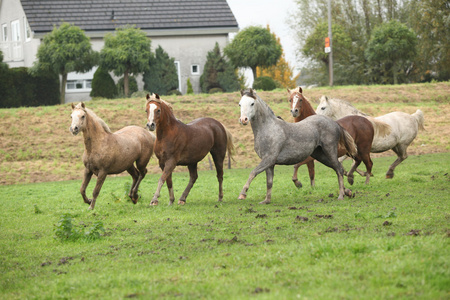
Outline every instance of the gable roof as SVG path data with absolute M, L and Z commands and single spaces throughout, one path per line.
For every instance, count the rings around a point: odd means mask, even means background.
M 185 29 L 208 28 L 229 28 L 233 31 L 237 31 L 238 24 L 226 0 L 163 0 L 43 0 L 20 0 L 32 32 L 38 34 L 52 31 L 54 24 L 58 26 L 63 22 L 73 24 L 85 31 L 113 31 L 120 26 L 131 24 L 143 30 Z

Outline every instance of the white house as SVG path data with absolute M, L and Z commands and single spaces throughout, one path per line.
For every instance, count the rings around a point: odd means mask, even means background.
M 200 92 L 200 79 L 206 59 L 207 52 L 213 50 L 216 41 L 222 50 L 229 41 L 229 33 L 238 31 L 238 24 L 226 0 L 164 0 L 135 0 L 131 1 L 119 0 L 0 0 L 0 49 L 3 53 L 5 62 L 11 67 L 31 67 L 36 58 L 36 53 L 44 35 L 52 31 L 54 27 L 66 22 L 80 27 L 91 40 L 92 47 L 96 51 L 100 51 L 104 44 L 103 37 L 110 32 L 114 32 L 116 28 L 127 24 L 135 25 L 146 33 L 151 40 L 151 47 L 153 52 L 159 45 L 174 59 L 178 69 L 179 89 L 183 94 L 187 92 L 187 80 L 189 77 L 196 93 Z M 89 100 L 91 82 L 95 69 L 90 72 L 81 74 L 75 73 L 69 74 L 66 90 L 66 102 Z M 144 86 L 141 81 L 140 90 Z

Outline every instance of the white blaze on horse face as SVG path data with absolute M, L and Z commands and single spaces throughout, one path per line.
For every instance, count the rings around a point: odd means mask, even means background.
M 153 103 L 149 105 L 148 112 L 148 119 L 147 128 L 148 126 L 149 130 L 154 131 L 156 127 L 156 124 L 154 119 L 155 115 L 155 111 L 157 110 L 157 106 Z
M 296 94 L 292 100 L 291 113 L 294 118 L 299 116 L 299 110 L 300 109 L 296 108 L 299 101 L 301 101 L 300 96 Z
M 84 128 L 85 124 L 86 113 L 82 110 L 79 109 L 75 110 L 74 110 L 71 115 L 72 121 L 70 128 L 70 132 L 74 135 L 76 135 Z
M 240 118 L 239 120 L 242 125 L 247 125 L 251 119 L 255 116 L 255 112 L 254 108 L 255 100 L 252 98 L 248 96 L 243 96 L 240 101 L 239 106 L 240 104 L 241 113 Z

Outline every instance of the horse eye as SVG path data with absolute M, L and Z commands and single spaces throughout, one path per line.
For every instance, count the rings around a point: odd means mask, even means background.
M 80 118 L 85 119 L 85 116 L 84 115 Z
M 289 100 L 290 104 L 292 101 L 290 98 Z
M 159 109 L 158 108 L 157 113 L 160 113 L 162 111 Z
M 321 110 L 325 110 L 325 107 L 322 107 Z
M 241 104 L 239 102 L 239 107 L 241 107 Z
M 252 105 L 250 106 L 254 106 L 254 102 L 250 104 Z

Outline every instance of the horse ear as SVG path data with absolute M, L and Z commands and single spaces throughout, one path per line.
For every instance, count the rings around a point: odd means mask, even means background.
M 302 89 L 299 85 L 298 87 L 299 93 L 302 93 Z
M 156 93 L 154 93 L 154 94 L 156 98 L 156 99 L 160 99 L 160 96 Z
M 72 102 L 71 104 L 72 110 L 76 109 L 75 108 L 74 104 Z
M 85 105 L 84 102 L 81 102 L 81 106 L 84 110 L 85 109 Z
M 147 101 L 148 99 L 149 101 L 150 96 L 148 93 L 146 96 Z
M 288 88 L 287 87 L 287 91 L 289 95 L 291 94 L 291 90 Z
M 244 90 L 242 89 L 240 91 L 242 97 L 244 94 Z
M 249 90 L 251 95 L 254 96 L 255 94 L 253 89 L 251 87 L 250 90 Z

